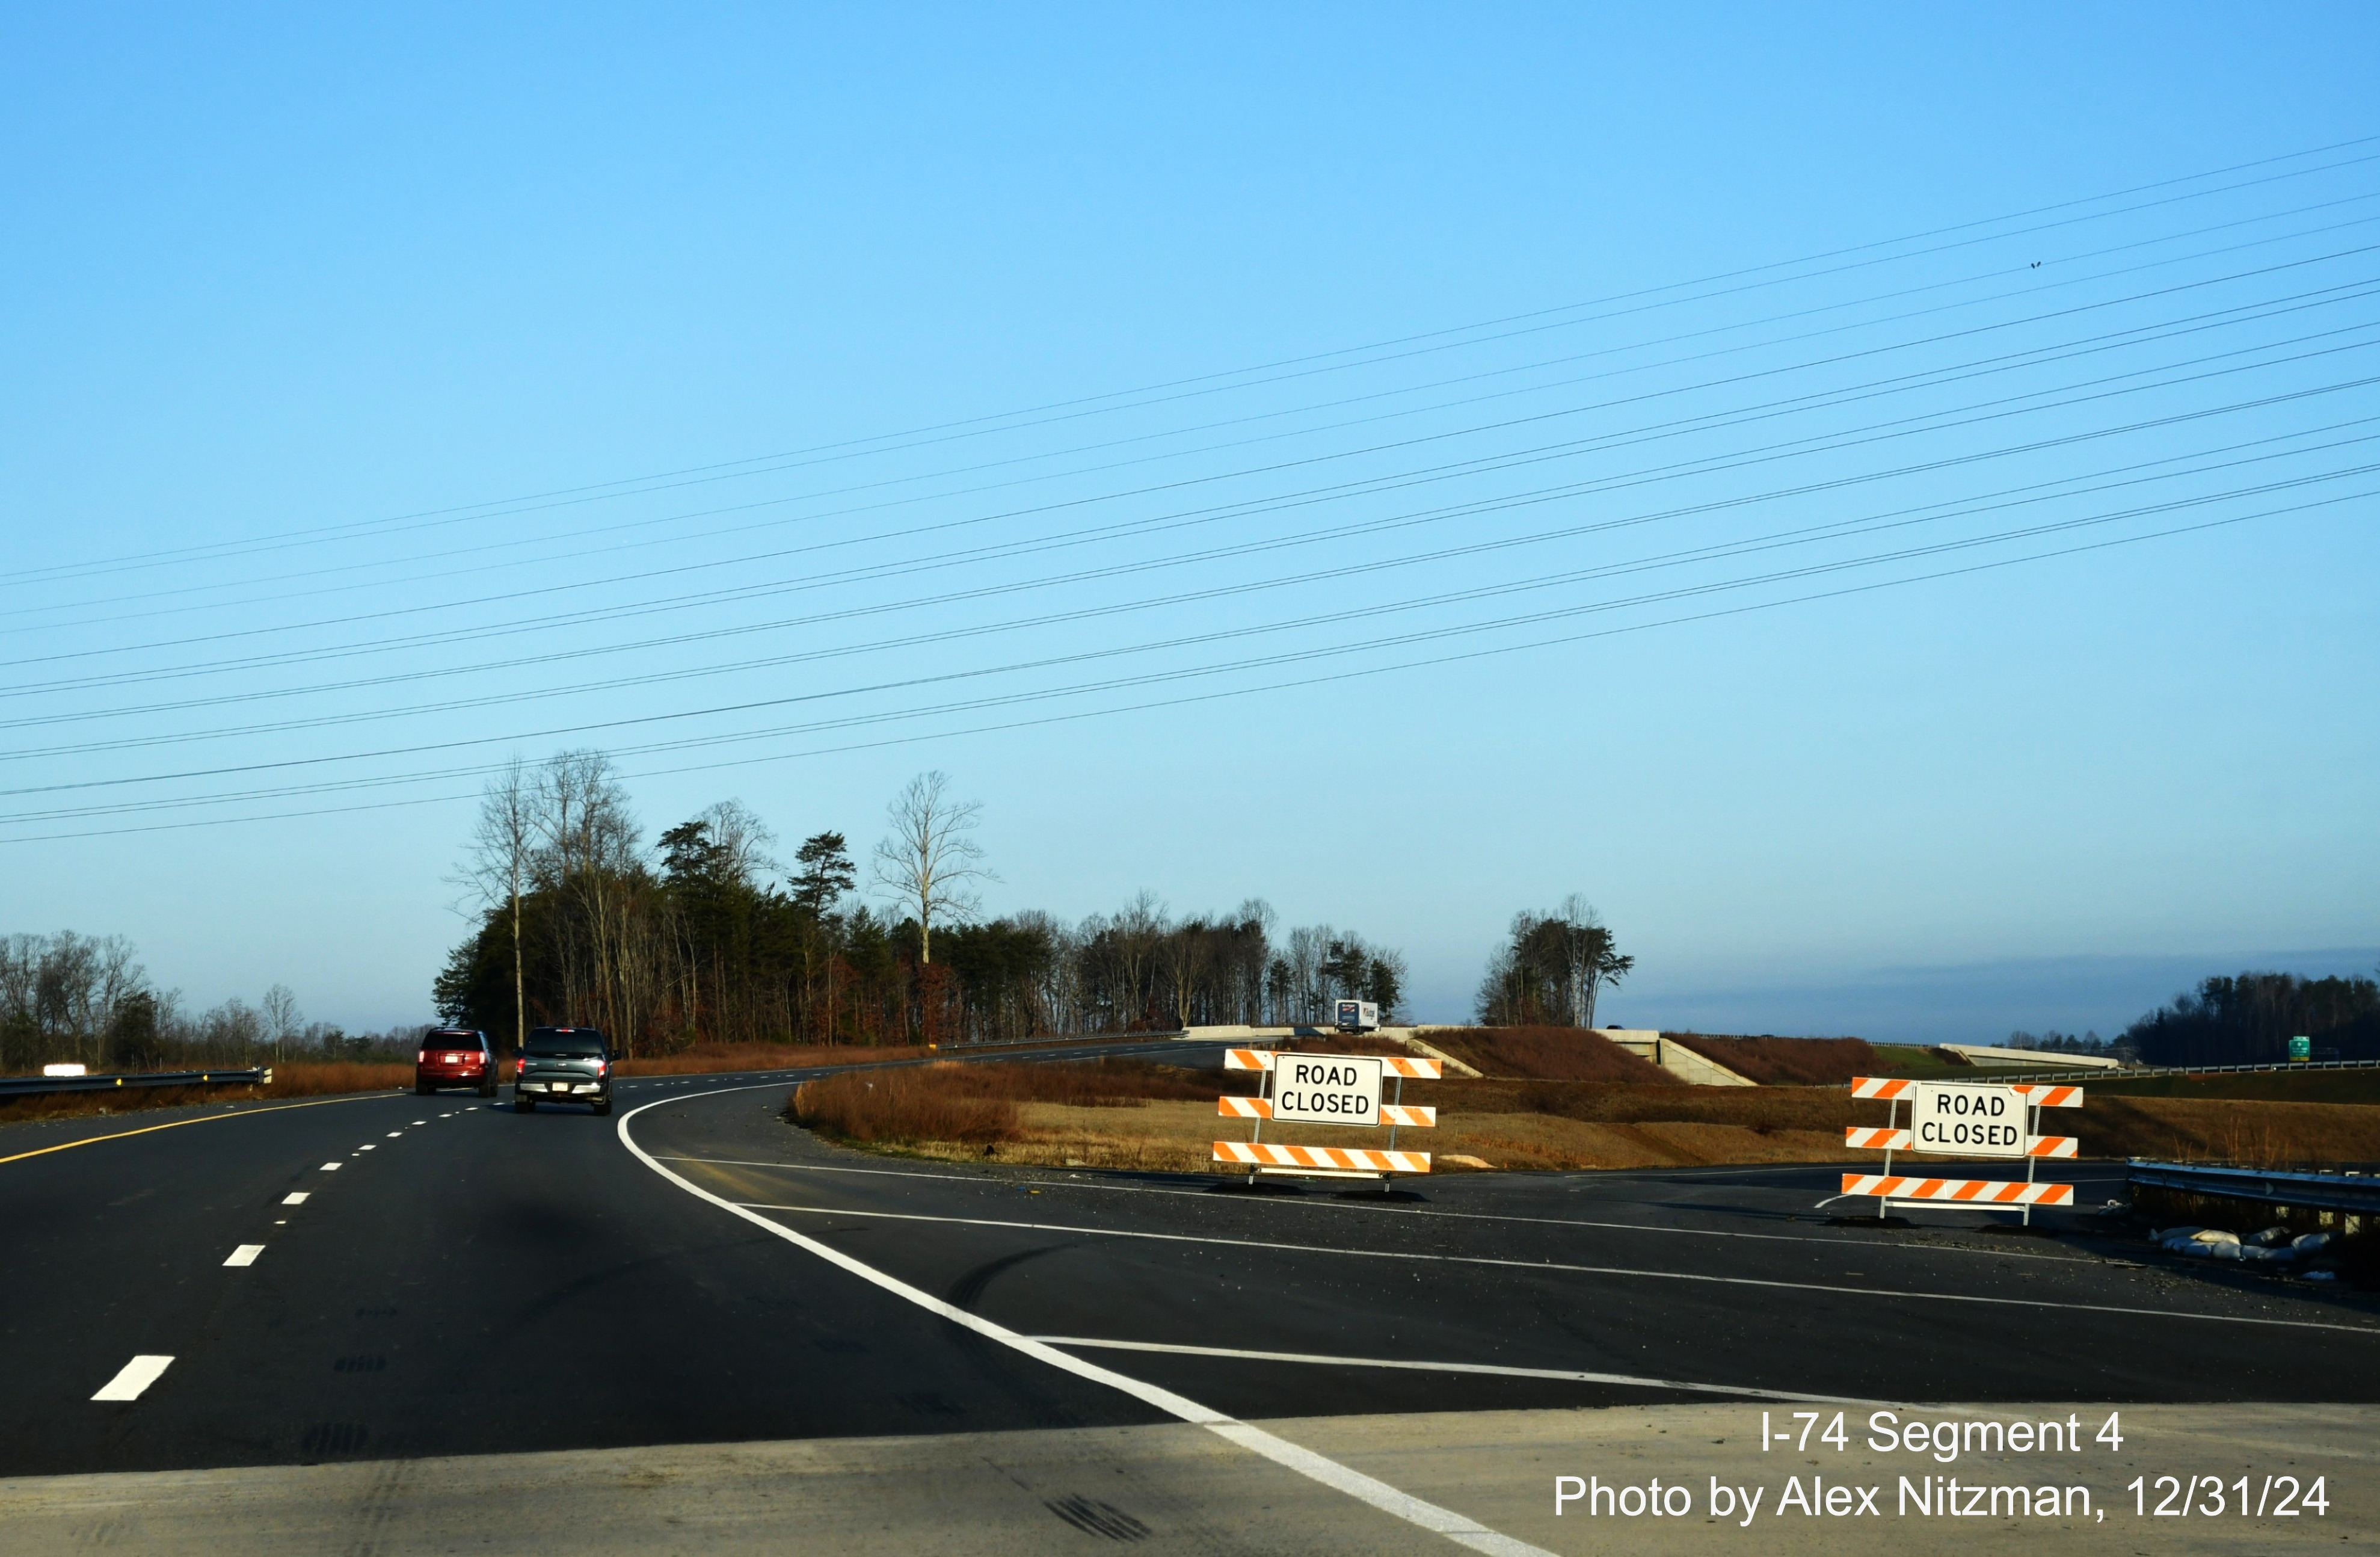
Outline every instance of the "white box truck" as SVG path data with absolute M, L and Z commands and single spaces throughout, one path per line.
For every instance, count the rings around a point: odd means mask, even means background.
M 1356 1032 L 1376 1030 L 1380 1025 L 1378 1007 L 1376 1003 L 1352 1000 L 1341 1000 L 1336 1003 L 1335 1027 L 1338 1030 Z

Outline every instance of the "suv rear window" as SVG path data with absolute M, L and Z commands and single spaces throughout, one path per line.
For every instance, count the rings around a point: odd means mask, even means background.
M 442 1032 L 429 1034 L 423 1041 L 422 1048 L 442 1051 L 478 1051 L 483 1048 L 481 1038 L 477 1032 Z
M 528 1035 L 524 1052 L 530 1056 L 558 1058 L 601 1058 L 606 1055 L 603 1035 L 592 1029 L 562 1030 L 536 1029 Z

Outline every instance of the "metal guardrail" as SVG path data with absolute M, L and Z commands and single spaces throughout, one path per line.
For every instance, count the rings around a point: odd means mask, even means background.
M 2338 1210 L 2363 1214 L 2380 1214 L 2380 1177 L 2358 1174 L 2249 1169 L 2132 1160 L 2127 1162 L 2131 1185 L 2276 1206 Z
M 2110 1070 L 2084 1067 L 2061 1067 L 2023 1071 L 1978 1064 L 1958 1067 L 1959 1075 L 1921 1077 L 1929 1080 L 1953 1080 L 1986 1083 L 2051 1081 L 2098 1087 L 2136 1079 L 2163 1077 L 2368 1069 L 2380 1069 L 2380 1059 L 2286 1062 L 2222 1065 L 2145 1066 Z M 1831 1087 L 1849 1087 L 1847 1083 L 1828 1084 Z
M 271 1067 L 249 1069 L 137 1073 L 66 1077 L 0 1077 L 0 1098 L 61 1093 L 170 1087 L 268 1085 L 273 1078 Z

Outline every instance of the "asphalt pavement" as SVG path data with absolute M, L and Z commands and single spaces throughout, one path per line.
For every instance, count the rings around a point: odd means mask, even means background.
M 2073 1167 L 2079 1207 L 2052 1237 L 1988 1229 L 1997 1219 L 1949 1211 L 1906 1229 L 1833 1222 L 1835 1170 L 1802 1167 L 1429 1178 L 1397 1191 L 888 1160 L 823 1145 L 783 1118 L 791 1075 L 623 1079 L 614 1117 L 554 1107 L 528 1115 L 460 1091 L 0 1128 L 0 1217 L 10 1256 L 0 1287 L 0 1511 L 30 1509 L 76 1488 L 230 1466 L 248 1476 L 344 1476 L 337 1466 L 629 1465 L 759 1445 L 870 1446 L 876 1488 L 918 1485 L 881 1470 L 910 1452 L 991 1464 L 997 1443 L 1089 1473 L 993 1480 L 983 1497 L 1023 1497 L 1018 1549 L 1051 1519 L 1099 1540 L 1195 1530 L 1208 1550 L 1444 1549 L 1428 1517 L 1477 1518 L 1487 1551 L 1518 1514 L 1415 1514 L 1303 1447 L 1367 1418 L 1379 1443 L 1425 1420 L 1451 1454 L 1465 1422 L 1600 1421 L 1639 1417 L 2056 1402 L 2191 1410 L 2380 1406 L 2380 1314 L 2365 1295 L 2180 1266 L 2092 1233 L 2087 1209 L 2121 1193 L 2120 1166 Z M 1214 1505 L 1231 1477 L 1269 1490 L 1305 1544 Z M 1245 1423 L 1350 1423 L 1283 1435 Z M 860 1498 L 844 1545 L 871 1527 Z

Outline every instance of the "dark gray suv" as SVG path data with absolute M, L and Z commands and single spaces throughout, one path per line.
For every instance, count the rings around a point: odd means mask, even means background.
M 612 1108 L 612 1059 L 604 1034 L 591 1028 L 540 1027 L 530 1029 L 516 1072 L 516 1112 L 532 1113 L 540 1101 L 589 1103 L 596 1114 L 608 1114 Z

